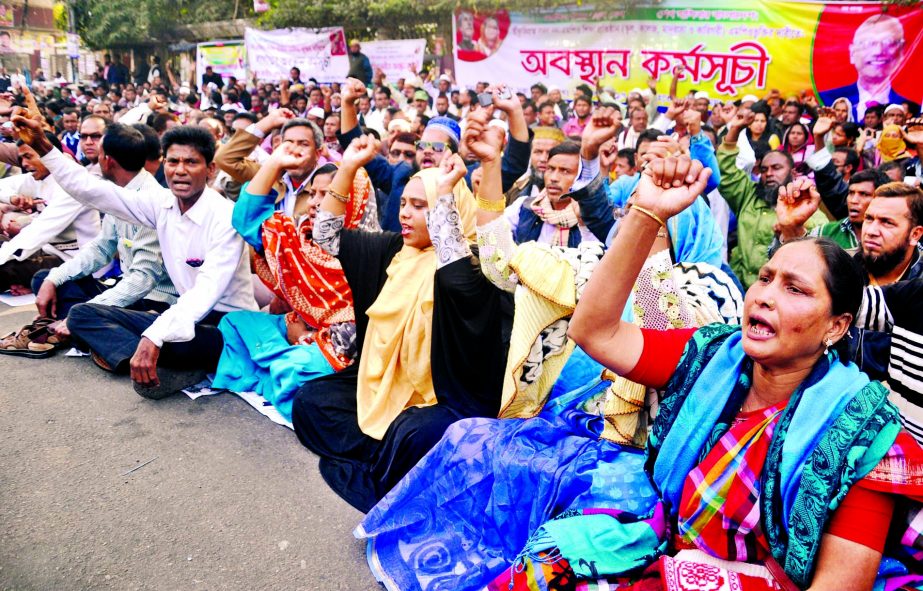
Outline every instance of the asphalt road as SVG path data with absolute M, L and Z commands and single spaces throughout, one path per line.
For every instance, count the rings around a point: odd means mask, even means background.
M 317 471 L 317 458 L 302 447 L 289 429 L 270 422 L 233 394 L 190 400 L 181 394 L 155 403 L 135 395 L 127 378 L 113 377 L 97 369 L 87 358 L 66 358 L 61 354 L 51 359 L 35 361 L 0 355 L 0 589 L 49 591 L 95 589 L 142 590 L 380 590 L 366 566 L 363 545 L 350 534 L 362 516 L 328 489 Z M 0 335 L 31 320 L 32 309 L 12 309 L 0 303 Z

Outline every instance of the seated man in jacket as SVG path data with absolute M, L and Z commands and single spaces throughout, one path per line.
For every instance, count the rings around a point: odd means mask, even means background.
M 252 179 L 260 168 L 260 164 L 249 156 L 273 130 L 281 128 L 282 140 L 292 142 L 310 152 L 305 165 L 285 171 L 274 186 L 278 196 L 277 209 L 296 220 L 302 212 L 294 212 L 295 204 L 301 194 L 311 189 L 309 179 L 318 165 L 318 154 L 322 141 L 322 133 L 316 125 L 305 119 L 298 119 L 289 109 L 277 109 L 259 121 L 235 132 L 230 141 L 219 149 L 215 156 L 215 162 L 218 168 L 226 173 L 235 181 L 242 184 Z

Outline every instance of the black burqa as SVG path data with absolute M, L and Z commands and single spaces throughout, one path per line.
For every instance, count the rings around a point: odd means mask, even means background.
M 439 441 L 449 425 L 458 420 L 470 417 L 495 417 L 499 411 L 502 386 L 512 324 L 513 298 L 491 284 L 481 272 L 476 256 L 466 257 L 435 271 L 431 362 L 433 383 L 438 403 L 428 407 L 405 409 L 392 423 L 381 441 L 365 435 L 358 426 L 356 399 L 359 361 L 368 324 L 366 312 L 376 299 L 387 278 L 386 269 L 403 244 L 400 234 L 344 231 L 341 235 L 339 260 L 352 290 L 356 315 L 359 355 L 355 363 L 343 371 L 308 382 L 298 391 L 293 404 L 293 424 L 300 441 L 320 457 L 320 471 L 325 480 L 342 498 L 361 511 L 367 512 Z

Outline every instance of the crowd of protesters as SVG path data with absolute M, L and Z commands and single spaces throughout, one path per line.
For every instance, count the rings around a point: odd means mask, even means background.
M 854 105 L 844 96 L 822 105 L 810 90 L 788 97 L 776 90 L 724 102 L 702 90 L 677 95 L 680 67 L 669 84 L 619 93 L 601 83 L 563 91 L 538 80 L 524 93 L 487 79 L 468 89 L 437 70 L 395 81 L 374 70 L 353 40 L 350 76 L 328 84 L 293 66 L 284 81 L 241 81 L 212 71 L 185 83 L 156 58 L 132 73 L 115 55 L 84 85 L 36 74 L 30 87 L 0 71 L 0 290 L 36 295 L 37 318 L 0 340 L 0 353 L 39 360 L 74 346 L 104 371 L 126 375 L 138 395 L 157 401 L 209 378 L 213 389 L 258 393 L 290 423 L 300 443 L 319 456 L 323 478 L 341 497 L 367 515 L 355 534 L 369 539 L 369 565 L 388 589 L 829 589 L 916 588 L 921 582 L 919 502 L 923 501 L 923 189 L 923 120 L 914 102 Z M 692 581 L 690 571 L 724 582 L 713 588 Z

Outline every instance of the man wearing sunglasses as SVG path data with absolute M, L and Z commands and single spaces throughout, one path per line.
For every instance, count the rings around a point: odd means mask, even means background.
M 387 159 L 379 155 L 365 166 L 374 187 L 388 196 L 385 203 L 379 203 L 379 208 L 383 213 L 381 224 L 384 231 L 400 231 L 398 216 L 400 197 L 409 178 L 419 170 L 438 166 L 457 151 L 460 138 L 460 128 L 457 122 L 447 117 L 435 117 L 429 121 L 420 138 L 414 144 L 415 153 L 412 163 L 408 159 L 405 147 L 391 155 L 390 149 Z M 505 191 L 528 169 L 530 138 L 518 99 L 514 95 L 509 99 L 500 99 L 495 91 L 494 104 L 509 116 L 510 139 L 503 158 L 503 175 Z M 367 88 L 359 81 L 351 78 L 343 85 L 343 99 L 341 115 L 341 132 L 338 136 L 344 152 L 352 140 L 361 135 L 355 104 L 359 97 L 367 94 Z M 475 166 L 469 169 L 468 182 L 470 187 L 470 174 Z
M 77 158 L 80 163 L 87 167 L 88 171 L 98 177 L 103 176 L 99 164 L 99 153 L 106 127 L 108 122 L 102 117 L 95 115 L 91 115 L 84 118 L 81 123 L 79 133 L 80 140 L 78 146 Z
M 411 166 L 415 166 L 416 153 L 416 136 L 408 132 L 403 132 L 397 134 L 390 143 L 387 158 L 389 163 L 393 166 L 399 163 L 403 162 Z

